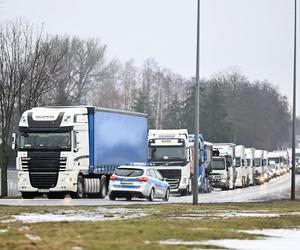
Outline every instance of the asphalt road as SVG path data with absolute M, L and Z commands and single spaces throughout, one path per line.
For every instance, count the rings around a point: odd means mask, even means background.
M 203 194 L 199 194 L 199 203 L 215 203 L 238 202 L 250 202 L 274 200 L 287 199 L 290 197 L 291 176 L 289 173 L 288 175 L 274 179 L 269 182 L 262 185 L 249 187 L 247 188 L 227 191 L 215 190 L 211 193 Z M 23 206 L 77 206 L 110 205 L 146 204 L 161 204 L 166 203 L 156 199 L 153 203 L 142 199 L 133 199 L 132 201 L 120 200 L 111 201 L 107 196 L 105 199 L 72 199 L 68 197 L 64 199 L 58 199 L 36 198 L 32 200 L 25 200 L 20 198 L 14 199 L 0 199 L 0 205 Z M 192 203 L 192 196 L 182 196 L 172 195 L 167 203 Z M 296 175 L 296 186 L 300 187 L 300 175 Z

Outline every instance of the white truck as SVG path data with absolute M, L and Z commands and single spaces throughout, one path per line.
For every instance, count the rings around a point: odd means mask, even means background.
M 281 151 L 273 151 L 268 153 L 268 166 L 272 173 L 273 173 L 274 177 L 279 176 L 282 174 L 282 169 L 281 171 L 282 163 L 282 155 Z
M 255 148 L 246 148 L 245 150 L 247 166 L 247 173 L 249 181 L 249 185 L 255 185 L 254 176 L 254 162 L 255 152 Z
M 254 179 L 256 184 L 260 184 L 259 185 L 264 183 L 263 164 L 263 150 L 255 150 L 254 167 Z
M 213 146 L 213 157 L 212 172 L 210 173 L 211 177 L 212 185 L 215 188 L 220 188 L 223 190 L 234 189 L 235 187 L 236 176 L 235 159 L 235 144 L 231 143 L 214 143 Z
M 236 166 L 237 176 L 235 186 L 237 187 L 241 187 L 243 188 L 249 185 L 248 176 L 246 165 L 245 147 L 242 145 L 238 145 L 235 147 L 236 155 Z
M 263 151 L 263 156 L 262 160 L 263 170 L 264 181 L 267 182 L 270 180 L 270 176 L 268 164 L 268 151 L 264 150 Z
M 83 198 L 88 196 L 104 198 L 107 192 L 108 183 L 111 175 L 118 166 L 135 162 L 147 163 L 147 116 L 143 114 L 85 106 L 75 106 L 73 107 L 39 107 L 28 110 L 22 114 L 19 125 L 19 137 L 18 144 L 15 139 L 12 144 L 17 150 L 16 168 L 18 173 L 18 188 L 24 198 L 30 199 L 47 193 L 48 198 L 64 198 L 67 193 L 73 198 Z
M 174 129 L 170 130 L 149 130 L 148 137 L 148 159 L 151 166 L 159 171 L 164 178 L 166 179 L 170 186 L 171 192 L 175 192 L 180 194 L 185 195 L 189 194 L 192 190 L 192 161 L 191 163 L 192 155 L 192 149 L 189 142 L 188 131 L 185 129 Z

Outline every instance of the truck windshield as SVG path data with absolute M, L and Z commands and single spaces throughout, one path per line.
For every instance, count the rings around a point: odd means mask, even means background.
M 280 163 L 280 161 L 279 157 L 276 157 L 272 158 L 268 158 L 268 163 L 270 166 L 271 162 L 275 162 L 276 164 Z
M 260 158 L 256 158 L 254 159 L 255 167 L 259 167 L 261 163 L 260 164 L 261 160 Z
M 180 147 L 175 146 L 169 147 L 165 147 L 159 146 L 161 147 L 150 147 L 150 151 L 149 154 L 151 158 L 151 161 L 185 161 L 186 159 L 186 148 L 182 146 Z
M 19 150 L 37 149 L 38 151 L 39 149 L 46 150 L 55 150 L 70 151 L 71 149 L 71 132 L 21 132 L 20 139 Z
M 225 163 L 224 159 L 213 159 L 213 170 L 224 170 L 225 168 Z
M 240 157 L 236 157 L 236 167 L 240 167 L 241 165 L 241 158 Z

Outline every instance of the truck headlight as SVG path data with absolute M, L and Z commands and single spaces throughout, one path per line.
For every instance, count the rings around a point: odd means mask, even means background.
M 221 179 L 222 184 L 223 183 L 226 183 L 228 181 L 225 179 Z

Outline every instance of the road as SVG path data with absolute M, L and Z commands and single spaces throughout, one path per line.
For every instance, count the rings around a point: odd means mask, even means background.
M 203 194 L 199 194 L 199 203 L 214 203 L 237 202 L 249 202 L 262 201 L 286 199 L 290 198 L 291 174 L 274 179 L 269 182 L 262 185 L 249 187 L 248 188 L 225 191 L 215 190 L 211 193 Z M 49 200 L 45 198 L 36 198 L 32 200 L 25 200 L 20 198 L 16 199 L 0 199 L 0 205 L 23 206 L 77 206 L 110 205 L 146 204 L 161 204 L 166 203 L 159 200 L 152 202 L 140 199 L 133 199 L 132 201 L 120 200 L 111 201 L 107 198 L 103 199 L 72 199 L 68 197 L 60 200 L 56 199 Z M 192 203 L 192 196 L 181 196 L 172 195 L 168 203 Z M 300 175 L 296 175 L 296 186 L 300 187 Z

